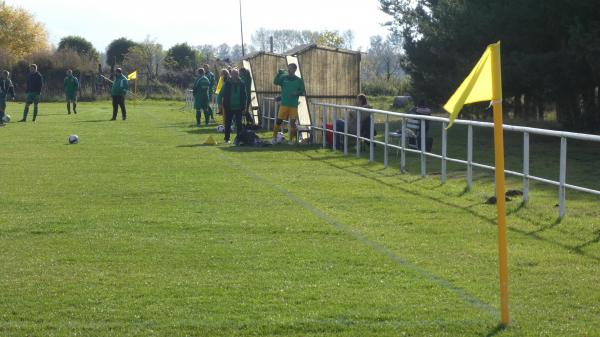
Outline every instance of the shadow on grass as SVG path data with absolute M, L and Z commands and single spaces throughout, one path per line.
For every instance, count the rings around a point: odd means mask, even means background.
M 575 247 L 574 246 L 574 251 L 578 252 L 582 252 L 582 250 L 586 247 L 591 245 L 594 244 L 600 243 L 600 230 L 598 230 L 595 232 L 596 236 L 597 237 L 589 241 Z
M 445 199 L 434 197 L 423 192 L 409 189 L 403 186 L 406 184 L 411 184 L 422 180 L 423 178 L 411 180 L 401 177 L 399 178 L 400 182 L 391 184 L 380 179 L 389 177 L 379 172 L 367 171 L 379 176 L 374 177 L 364 172 L 358 172 L 353 169 L 360 165 L 356 165 L 352 164 L 343 166 L 309 154 L 302 153 L 311 160 L 320 161 L 330 166 L 378 183 L 401 191 L 410 194 L 437 202 L 446 206 L 460 209 L 467 213 L 488 223 L 493 226 L 497 226 L 495 218 L 490 218 L 480 214 L 468 207 L 451 203 Z M 600 257 L 584 252 L 583 248 L 596 243 L 600 243 L 600 231 L 597 232 L 597 237 L 589 241 L 577 246 L 573 246 L 540 236 L 539 233 L 557 226 L 562 221 L 558 218 L 554 223 L 547 225 L 538 222 L 537 225 L 542 226 L 542 230 L 538 230 L 531 232 L 507 225 L 507 229 L 512 232 L 527 236 L 539 241 L 550 243 L 567 251 L 593 260 L 600 261 Z M 326 158 L 339 160 L 345 158 L 342 156 L 334 157 L 330 156 Z M 523 202 L 518 209 L 524 208 Z M 465 191 L 458 196 L 463 196 Z
M 197 144 L 181 145 L 175 146 L 178 148 L 189 148 L 204 147 L 208 147 L 217 146 L 215 145 L 210 145 L 199 143 Z
M 109 118 L 105 119 L 99 120 L 88 120 L 80 121 L 76 121 L 76 123 L 96 123 L 109 122 L 112 120 Z
M 492 337 L 497 335 L 505 330 L 506 328 L 503 324 L 499 324 L 495 327 L 485 335 L 483 336 L 486 337 Z
M 294 152 L 298 153 L 310 151 L 314 151 L 315 148 L 308 146 L 292 145 L 282 144 L 274 145 L 266 144 L 262 146 L 237 146 L 219 147 L 219 149 L 228 152 L 249 152 L 247 153 L 256 152 Z

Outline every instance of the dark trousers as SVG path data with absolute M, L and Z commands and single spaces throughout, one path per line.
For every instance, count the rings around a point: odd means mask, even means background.
M 116 119 L 119 107 L 121 108 L 122 118 L 125 121 L 126 117 L 125 96 L 112 96 L 113 113 L 112 118 L 113 120 Z
M 225 112 L 225 141 L 229 141 L 230 139 L 232 121 L 235 120 L 236 130 L 236 135 L 239 135 L 242 129 L 242 115 L 241 117 L 242 111 L 240 110 L 228 110 L 226 111 Z

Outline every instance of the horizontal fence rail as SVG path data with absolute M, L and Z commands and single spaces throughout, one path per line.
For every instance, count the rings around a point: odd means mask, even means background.
M 473 161 L 473 127 L 493 129 L 494 124 L 489 122 L 473 121 L 456 119 L 453 124 L 467 125 L 467 160 L 449 157 L 447 153 L 448 137 L 446 128 L 450 122 L 448 118 L 416 114 L 392 112 L 383 110 L 364 108 L 353 106 L 314 102 L 310 102 L 311 122 L 310 132 L 312 142 L 316 144 L 316 135 L 320 133 L 323 148 L 327 147 L 327 134 L 331 134 L 333 138 L 331 144 L 332 148 L 335 152 L 338 147 L 336 135 L 343 136 L 344 141 L 343 148 L 344 155 L 348 155 L 348 139 L 356 139 L 356 156 L 360 158 L 361 148 L 360 141 L 369 142 L 369 160 L 374 161 L 375 153 L 374 144 L 383 145 L 384 153 L 384 167 L 388 167 L 389 160 L 388 149 L 394 149 L 400 153 L 400 168 L 404 172 L 406 168 L 406 153 L 418 154 L 420 159 L 420 176 L 426 176 L 426 161 L 427 157 L 441 160 L 441 171 L 440 178 L 443 183 L 447 180 L 447 162 L 465 165 L 467 169 L 467 188 L 471 189 L 473 178 L 473 168 L 495 171 L 495 167 Z M 505 174 L 523 178 L 523 202 L 529 202 L 529 184 L 531 180 L 558 187 L 559 201 L 559 218 L 564 217 L 566 205 L 566 189 L 597 195 L 600 195 L 600 191 L 567 183 L 566 179 L 567 159 L 567 139 L 594 142 L 600 142 L 600 136 L 594 135 L 535 128 L 509 125 L 504 125 L 502 130 L 512 132 L 521 133 L 523 138 L 523 161 L 522 172 L 505 170 Z M 539 135 L 560 138 L 559 176 L 557 181 L 536 176 L 531 174 L 529 168 L 529 141 L 530 135 Z M 420 121 L 421 130 L 425 130 L 427 121 L 441 124 L 442 138 L 441 155 L 426 151 L 427 147 L 426 132 L 420 132 L 420 143 L 417 143 L 417 148 L 407 146 L 407 119 Z M 375 118 L 370 118 L 369 133 L 368 137 L 361 135 L 361 115 L 378 115 L 384 117 L 384 133 L 383 141 L 375 139 L 374 133 L 375 127 Z M 263 120 L 267 122 L 267 129 L 271 128 L 270 121 L 276 121 L 276 102 L 271 98 L 264 98 L 262 108 Z M 400 134 L 389 132 L 390 117 L 400 118 L 402 122 Z M 350 111 L 356 111 L 356 134 L 348 132 L 348 115 Z M 344 129 L 339 131 L 335 121 L 340 117 L 344 122 Z M 390 142 L 390 135 L 400 138 L 398 146 Z M 331 129 L 326 128 L 330 114 L 333 118 Z

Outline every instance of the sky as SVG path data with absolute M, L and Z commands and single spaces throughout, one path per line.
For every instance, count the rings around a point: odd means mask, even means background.
M 81 1 L 58 0 L 6 0 L 7 4 L 24 8 L 34 15 L 37 20 L 45 24 L 52 44 L 57 45 L 62 37 L 70 35 L 79 35 L 90 41 L 99 50 L 103 52 L 111 41 L 124 36 L 135 41 L 142 41 L 149 37 L 162 45 L 166 49 L 178 43 L 186 42 L 193 46 L 206 44 L 217 45 L 224 43 L 231 45 L 240 44 L 239 7 L 239 0 L 193 1 L 176 0 L 158 1 L 122 0 Z M 250 43 L 252 33 L 260 28 L 272 29 L 319 30 L 352 30 L 355 36 L 353 48 L 364 50 L 368 47 L 370 37 L 377 35 L 385 36 L 389 32 L 381 25 L 391 18 L 380 10 L 378 0 L 313 0 L 293 1 L 271 0 L 242 0 L 245 45 Z M 298 4 L 296 8 L 291 6 Z

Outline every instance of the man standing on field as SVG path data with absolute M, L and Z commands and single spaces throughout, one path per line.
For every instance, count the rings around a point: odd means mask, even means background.
M 196 123 L 198 127 L 202 126 L 201 121 L 202 110 L 204 111 L 205 119 L 205 124 L 208 125 L 209 123 L 209 117 L 212 117 L 209 107 L 209 95 L 210 83 L 209 79 L 205 75 L 205 70 L 202 68 L 200 68 L 196 71 L 198 76 L 194 83 L 193 89 L 194 101 L 194 108 L 196 111 Z
M 64 90 L 67 102 L 67 110 L 69 115 L 71 114 L 71 110 L 70 105 L 73 101 L 73 110 L 74 114 L 77 114 L 76 108 L 77 104 L 77 92 L 79 89 L 79 82 L 77 78 L 73 76 L 71 68 L 66 72 L 66 76 L 64 80 Z
M 204 64 L 203 68 L 205 73 L 205 75 L 209 81 L 210 84 L 208 96 L 208 110 L 210 115 L 210 119 L 211 123 L 215 123 L 214 116 L 210 103 L 211 105 L 214 90 L 215 82 L 215 77 L 214 73 L 210 71 L 210 67 L 208 64 Z
M 120 106 L 122 115 L 122 120 L 126 120 L 125 96 L 129 88 L 128 82 L 127 78 L 123 74 L 121 68 L 116 68 L 116 74 L 111 91 L 113 110 L 112 121 L 116 120 L 118 109 Z
M 14 87 L 9 77 L 10 73 L 4 69 L 0 74 L 0 127 L 5 125 L 4 120 L 6 105 L 6 99 L 8 98 L 9 94 L 14 101 L 15 98 Z
M 296 120 L 298 117 L 298 113 L 299 97 L 305 94 L 305 86 L 303 80 L 294 74 L 297 72 L 297 65 L 293 63 L 288 65 L 287 74 L 282 68 L 278 73 L 274 80 L 274 84 L 281 87 L 281 101 L 276 123 L 273 129 L 273 137 L 272 142 L 273 144 L 277 143 L 277 133 L 280 131 L 283 120 L 291 119 L 290 120 L 289 136 L 290 142 L 292 145 L 296 136 Z
M 24 110 L 23 117 L 19 122 L 26 122 L 29 110 L 29 106 L 33 103 L 34 104 L 34 108 L 32 121 L 36 121 L 37 116 L 38 112 L 38 105 L 43 85 L 43 77 L 38 71 L 37 64 L 32 64 L 28 67 L 30 72 L 27 79 L 26 90 L 26 102 Z

